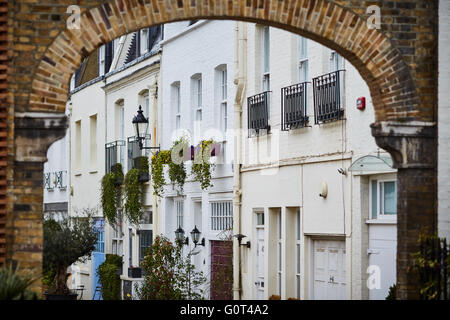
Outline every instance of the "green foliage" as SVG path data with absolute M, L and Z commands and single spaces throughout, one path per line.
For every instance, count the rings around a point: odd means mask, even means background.
M 104 300 L 120 300 L 121 282 L 120 277 L 117 272 L 122 266 L 122 257 L 112 254 L 107 254 L 105 260 L 99 267 L 97 272 L 99 277 L 99 281 L 102 287 L 102 296 Z
M 11 266 L 9 268 L 3 267 L 0 268 L 0 300 L 36 300 L 37 298 L 36 294 L 28 289 L 35 280 L 29 276 L 18 276 L 18 268 L 13 269 Z
M 144 195 L 144 191 L 143 184 L 139 180 L 139 169 L 131 169 L 126 175 L 124 184 L 125 192 L 125 198 L 124 211 L 129 221 L 133 223 L 138 224 L 142 217 L 142 200 Z
M 66 271 L 70 265 L 78 261 L 85 261 L 94 250 L 97 239 L 97 235 L 94 229 L 92 217 L 93 213 L 93 209 L 85 209 L 80 217 L 76 218 L 71 218 L 65 217 L 62 221 L 57 221 L 50 219 L 44 221 L 44 234 L 43 267 L 46 271 L 54 269 L 55 271 L 54 285 L 50 290 L 51 293 L 64 294 L 69 292 L 66 283 L 67 278 Z
M 163 150 L 152 156 L 151 163 L 151 171 L 154 194 L 162 197 L 163 192 L 163 188 L 166 183 L 164 178 L 163 165 L 170 163 L 170 150 Z
M 104 175 L 101 182 L 101 201 L 103 214 L 106 219 L 110 224 L 114 225 L 117 220 L 117 210 L 120 206 L 121 196 L 121 187 L 116 185 L 115 180 L 116 182 L 115 173 L 111 172 Z
M 122 184 L 124 177 L 123 169 L 121 163 L 117 163 L 112 166 L 111 167 L 111 171 L 113 174 L 115 179 L 115 183 L 117 186 Z
M 196 180 L 200 182 L 202 190 L 205 190 L 212 186 L 211 181 L 211 176 L 214 165 L 210 163 L 211 145 L 215 142 L 212 140 L 205 140 L 201 142 L 199 150 L 194 159 L 194 164 L 192 165 L 192 169 L 191 173 L 195 178 Z
M 168 172 L 170 181 L 174 184 L 178 185 L 180 191 L 182 194 L 185 181 L 187 176 L 185 166 L 183 161 L 185 148 L 190 145 L 188 145 L 185 138 L 180 138 L 179 140 L 175 141 L 171 149 L 171 160 L 169 163 L 169 168 Z
M 203 291 L 200 287 L 207 282 L 202 272 L 197 272 L 191 262 L 191 254 L 189 253 L 187 257 L 183 257 L 181 246 L 175 246 L 166 238 L 162 236 L 157 236 L 149 251 L 149 253 L 144 259 L 141 265 L 146 271 L 146 275 L 142 286 L 136 289 L 141 300 L 168 300 L 201 299 Z
M 392 284 L 394 285 L 390 286 L 389 290 L 388 295 L 386 298 L 386 300 L 396 300 L 397 298 L 397 289 L 396 284 Z
M 445 240 L 440 238 L 436 235 L 423 234 L 418 238 L 420 250 L 413 254 L 414 263 L 408 270 L 408 272 L 412 272 L 418 279 L 418 285 L 420 298 L 424 300 L 438 300 L 441 298 L 439 294 L 444 288 L 442 273 L 445 263 L 441 251 Z M 448 263 L 446 268 L 449 268 Z M 448 257 L 446 257 L 446 258 L 448 262 Z

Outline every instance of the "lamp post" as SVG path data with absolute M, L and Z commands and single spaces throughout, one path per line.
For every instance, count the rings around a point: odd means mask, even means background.
M 138 140 L 138 142 L 140 150 L 147 149 L 155 149 L 160 150 L 160 147 L 146 147 L 143 145 L 143 141 L 145 138 L 147 134 L 149 123 L 148 118 L 146 118 L 143 114 L 142 108 L 140 105 L 137 113 L 138 114 L 133 117 L 132 123 L 135 131 L 135 135 Z
M 195 227 L 191 232 L 191 237 L 193 242 L 195 246 L 200 245 L 205 246 L 205 238 L 202 238 L 201 242 L 199 243 L 198 243 L 199 241 L 201 232 L 197 229 L 197 226 L 195 226 Z

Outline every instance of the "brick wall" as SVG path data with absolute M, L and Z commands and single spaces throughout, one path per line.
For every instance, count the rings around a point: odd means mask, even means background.
M 6 175 L 7 153 L 7 112 L 8 108 L 7 95 L 7 35 L 7 12 L 8 6 L 6 0 L 2 0 L 0 3 L 0 266 L 4 263 L 6 251 L 5 226 L 6 220 Z
M 337 51 L 355 66 L 369 87 L 374 105 L 376 121 L 392 120 L 407 121 L 436 121 L 437 86 L 436 58 L 437 1 L 422 0 L 370 1 L 338 0 L 334 1 L 316 0 L 271 0 L 265 1 L 219 0 L 215 1 L 169 0 L 154 1 L 116 0 L 103 1 L 97 0 L 77 1 L 82 9 L 81 30 L 66 30 L 67 7 L 76 1 L 60 0 L 9 0 L 8 5 L 8 96 L 9 110 L 0 114 L 8 117 L 9 129 L 7 137 L 8 167 L 6 173 L 8 198 L 6 203 L 9 222 L 14 217 L 25 213 L 18 209 L 26 209 L 36 226 L 41 225 L 42 197 L 38 195 L 28 198 L 15 196 L 22 192 L 25 183 L 33 183 L 35 169 L 42 175 L 42 166 L 14 162 L 20 155 L 21 146 L 14 128 L 15 113 L 31 112 L 64 112 L 70 77 L 84 58 L 101 44 L 127 33 L 157 23 L 163 23 L 178 20 L 191 20 L 199 17 L 214 18 L 232 17 L 268 23 L 304 35 Z M 381 8 L 382 30 L 369 30 L 365 21 L 367 5 L 378 4 Z M 22 255 L 19 260 L 31 265 L 40 261 L 40 254 Z M 49 144 L 36 141 L 35 146 L 44 154 Z M 0 159 L 0 178 L 5 182 L 5 173 L 1 168 L 5 161 Z M 1 1 L 0 24 L 4 18 L 4 1 Z M 419 211 L 408 206 L 410 215 L 420 215 Z M 2 191 L 0 182 L 0 223 L 2 208 Z M 428 205 L 434 207 L 433 190 Z M 433 179 L 428 179 L 431 184 L 425 191 L 433 189 Z M 0 157 L 5 157 L 5 153 L 0 150 Z M 20 243 L 11 238 L 15 246 Z M 12 229 L 7 232 L 13 237 Z M 5 46 L 0 44 L 0 51 Z M 6 228 L 20 228 L 12 226 Z

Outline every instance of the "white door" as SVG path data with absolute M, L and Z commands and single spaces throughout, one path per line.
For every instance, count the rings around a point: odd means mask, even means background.
M 369 288 L 369 299 L 374 300 L 385 300 L 389 292 L 389 288 L 396 282 L 396 247 L 397 243 L 396 238 L 397 234 L 396 225 L 371 225 L 369 228 L 369 248 L 368 252 L 369 256 L 369 265 L 376 268 L 372 270 L 377 270 L 379 274 L 378 275 L 374 274 L 371 275 L 375 280 Z
M 255 269 L 256 267 L 255 278 L 255 300 L 264 300 L 264 289 L 265 285 L 264 272 L 264 253 L 265 249 L 264 240 L 264 227 L 256 227 L 256 237 L 257 241 L 256 246 L 256 264 Z
M 316 240 L 313 244 L 313 299 L 318 300 L 340 300 L 346 298 L 345 290 L 346 285 L 345 262 L 345 241 L 336 241 Z

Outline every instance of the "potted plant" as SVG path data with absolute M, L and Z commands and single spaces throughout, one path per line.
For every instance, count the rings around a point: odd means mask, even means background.
M 111 173 L 113 173 L 114 177 L 114 181 L 116 186 L 119 186 L 123 184 L 124 178 L 123 169 L 121 163 L 117 163 L 111 166 Z
M 92 216 L 92 210 L 85 208 L 83 217 L 72 218 L 66 217 L 59 221 L 48 219 L 44 221 L 44 236 L 43 265 L 44 271 L 54 269 L 55 275 L 51 286 L 46 294 L 46 300 L 76 300 L 77 294 L 71 292 L 66 285 L 68 275 L 67 268 L 74 263 L 78 261 L 85 261 L 91 254 L 94 250 L 97 239 L 97 235 L 95 231 Z
M 148 182 L 149 180 L 149 165 L 148 158 L 144 156 L 140 157 L 136 157 L 134 160 L 134 168 L 137 168 L 139 171 L 139 181 L 142 182 Z

